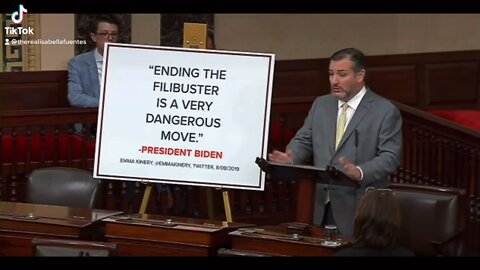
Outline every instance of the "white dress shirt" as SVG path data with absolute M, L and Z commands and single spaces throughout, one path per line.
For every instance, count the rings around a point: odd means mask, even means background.
M 346 118 L 345 131 L 348 125 L 360 103 L 366 92 L 366 87 L 364 86 L 354 97 L 347 102 L 348 106 L 346 114 Z M 338 106 L 337 121 L 337 125 L 338 127 L 338 123 L 342 109 L 342 107 L 345 102 L 338 100 Z M 364 179 L 363 178 L 363 173 L 362 169 L 358 166 L 356 166 L 359 170 L 361 175 L 360 180 Z
M 345 129 L 346 129 L 348 125 L 360 103 L 366 92 L 366 87 L 364 86 L 352 99 L 345 103 L 349 104 L 348 105 L 348 108 L 346 114 L 346 120 Z M 342 109 L 342 107 L 345 102 L 338 100 L 338 106 L 337 121 L 337 125 L 338 127 L 338 123 Z
M 101 84 L 101 80 L 103 65 L 103 57 L 98 51 L 98 49 L 95 49 L 94 55 L 97 67 L 99 80 L 100 86 Z

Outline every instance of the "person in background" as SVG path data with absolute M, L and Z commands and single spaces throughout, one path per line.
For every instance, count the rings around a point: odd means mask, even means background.
M 103 54 L 106 41 L 112 43 L 118 42 L 119 38 L 120 24 L 117 18 L 111 14 L 103 14 L 96 17 L 90 27 L 90 38 L 95 44 L 95 48 L 88 52 L 80 54 L 71 59 L 68 64 L 68 99 L 71 106 L 83 108 L 97 108 L 99 105 L 100 91 L 100 84 L 103 66 Z M 126 184 L 126 191 L 127 199 L 131 213 L 133 210 L 132 208 L 135 197 L 135 181 L 128 181 Z M 164 190 L 165 185 L 157 183 L 156 187 L 159 194 L 164 191 L 166 191 L 168 198 L 169 209 L 173 203 L 172 195 L 169 189 Z M 81 133 L 82 125 L 77 123 L 75 126 L 77 133 Z M 91 133 L 96 135 L 96 126 L 91 126 Z
M 414 256 L 414 252 L 396 244 L 401 226 L 401 212 L 399 203 L 392 190 L 386 189 L 382 189 L 368 188 L 366 193 L 361 200 L 358 206 L 354 221 L 354 244 L 339 251 L 333 254 L 333 256 L 406 256 L 410 257 Z
M 371 186 L 380 188 L 388 186 L 388 176 L 399 167 L 402 145 L 402 135 L 401 131 L 402 121 L 399 110 L 388 100 L 376 94 L 365 85 L 365 78 L 367 73 L 364 54 L 360 50 L 353 48 L 347 48 L 336 52 L 331 56 L 329 66 L 330 94 L 318 97 L 314 102 L 302 127 L 286 147 L 286 153 L 275 150 L 268 155 L 269 161 L 288 164 L 311 164 L 323 168 L 330 166 L 336 167 L 358 183 L 358 187 L 350 187 L 317 183 L 315 193 L 314 218 L 313 223 L 318 226 L 329 224 L 336 224 L 340 234 L 348 237 L 353 235 L 353 221 L 357 204 L 365 192 L 366 188 Z
M 99 106 L 100 86 L 103 64 L 103 56 L 104 46 L 106 42 L 117 42 L 119 33 L 119 23 L 115 16 L 106 14 L 98 16 L 91 26 L 90 35 L 91 40 L 96 44 L 96 47 L 90 51 L 76 56 L 68 62 L 68 99 L 71 106 L 85 108 L 94 108 Z

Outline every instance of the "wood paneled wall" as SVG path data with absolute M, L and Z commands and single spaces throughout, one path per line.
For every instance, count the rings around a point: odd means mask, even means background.
M 69 107 L 67 96 L 67 71 L 44 71 L 42 72 L 0 72 L 0 111 L 14 110 L 35 109 L 60 108 Z
M 480 109 L 480 51 L 465 51 L 459 52 L 428 53 L 367 57 L 367 85 L 380 95 L 407 105 L 424 110 L 449 109 Z M 297 60 L 277 61 L 275 68 L 274 90 L 273 104 L 279 104 L 287 110 L 287 104 L 295 103 L 299 106 L 309 106 L 311 101 L 315 97 L 329 92 L 328 69 L 330 59 L 310 59 L 308 60 Z
M 367 57 L 369 76 L 368 84 L 376 91 L 387 98 L 424 110 L 449 109 L 480 109 L 480 51 L 465 51 L 459 52 L 431 53 Z

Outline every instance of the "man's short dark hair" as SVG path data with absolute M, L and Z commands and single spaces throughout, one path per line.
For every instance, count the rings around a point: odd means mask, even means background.
M 115 25 L 119 28 L 120 28 L 119 24 L 119 20 L 113 15 L 111 14 L 103 14 L 96 16 L 96 17 L 92 22 L 91 28 L 91 33 L 96 33 L 98 26 L 99 23 L 104 22 Z
M 360 50 L 353 48 L 346 48 L 333 53 L 329 60 L 336 61 L 342 60 L 347 58 L 351 60 L 353 63 L 353 71 L 358 72 L 365 68 L 366 71 L 365 56 Z

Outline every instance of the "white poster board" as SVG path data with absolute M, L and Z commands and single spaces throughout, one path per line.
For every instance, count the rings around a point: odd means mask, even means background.
M 94 178 L 155 182 L 259 190 L 264 190 L 264 175 L 255 162 L 256 157 L 266 157 L 273 77 L 274 54 L 176 48 L 129 44 L 106 44 L 100 98 L 94 171 Z

